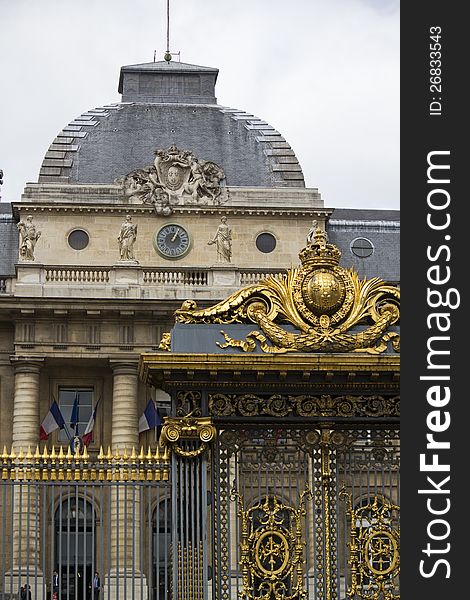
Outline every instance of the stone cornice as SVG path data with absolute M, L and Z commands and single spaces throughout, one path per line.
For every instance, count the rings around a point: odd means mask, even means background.
M 311 218 L 315 217 L 326 219 L 332 214 L 334 209 L 326 208 L 298 208 L 294 206 L 290 209 L 273 207 L 260 208 L 222 205 L 218 206 L 197 207 L 191 206 L 181 206 L 173 208 L 173 215 L 196 215 L 239 216 L 257 216 L 264 217 L 268 216 L 283 217 L 287 216 L 296 217 L 306 217 Z M 100 214 L 133 215 L 146 214 L 156 219 L 164 219 L 155 214 L 153 208 L 146 205 L 113 205 L 101 203 L 91 204 L 80 204 L 80 200 L 73 204 L 61 204 L 41 203 L 24 201 L 13 205 L 13 213 L 18 220 L 20 212 L 42 213 L 59 213 Z
M 14 216 L 19 219 L 19 211 L 44 212 L 98 213 L 133 214 L 155 214 L 153 206 L 143 204 L 136 199 L 123 197 L 120 186 L 113 184 L 60 184 L 40 183 L 26 185 L 21 202 L 12 203 Z M 218 205 L 173 205 L 173 214 L 214 215 L 283 216 L 287 215 L 326 218 L 334 211 L 325 207 L 317 188 L 253 188 L 229 187 L 225 188 L 229 200 Z

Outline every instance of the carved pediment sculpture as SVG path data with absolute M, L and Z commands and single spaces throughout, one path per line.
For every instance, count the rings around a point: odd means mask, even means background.
M 225 176 L 223 171 L 215 162 L 199 159 L 191 151 L 179 150 L 174 144 L 167 150 L 156 150 L 154 164 L 131 172 L 125 176 L 119 178 L 115 181 L 121 185 L 124 195 L 129 198 L 136 199 L 146 204 L 153 204 L 157 215 L 169 216 L 173 211 L 173 206 L 180 205 L 213 205 L 220 204 L 227 196 L 223 194 L 221 183 Z
M 290 269 L 286 275 L 269 276 L 256 284 L 245 287 L 212 307 L 200 310 L 192 299 L 187 301 L 175 313 L 176 321 L 182 323 L 252 323 L 258 325 L 258 329 L 248 334 L 244 340 L 235 340 L 222 331 L 226 343 L 216 342 L 222 348 L 232 347 L 253 352 L 258 341 L 263 352 L 358 352 L 377 353 L 384 352 L 390 342 L 394 351 L 399 351 L 399 335 L 393 326 L 398 323 L 400 315 L 400 292 L 398 288 L 386 284 L 378 278 L 360 280 L 356 271 L 338 266 L 341 252 L 335 245 L 328 243 L 325 232 L 318 228 L 312 240 L 300 253 L 301 267 Z M 293 333 L 292 326 L 299 331 Z M 285 324 L 291 325 L 287 330 Z

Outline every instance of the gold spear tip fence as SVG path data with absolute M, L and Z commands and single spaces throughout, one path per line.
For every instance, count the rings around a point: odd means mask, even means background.
M 54 444 L 50 450 L 45 446 L 41 451 L 37 445 L 34 454 L 29 446 L 25 452 L 23 448 L 16 449 L 12 446 L 9 453 L 5 445 L 0 456 L 1 480 L 20 481 L 168 481 L 170 469 L 170 450 L 168 446 L 156 446 L 153 450 L 149 445 L 147 453 L 142 445 L 139 452 L 134 446 L 130 451 L 126 448 L 121 452 L 118 446 L 113 452 L 108 445 L 106 453 L 101 445 L 97 456 L 91 456 L 86 447 L 72 451 L 70 446 L 59 446 L 57 450 Z

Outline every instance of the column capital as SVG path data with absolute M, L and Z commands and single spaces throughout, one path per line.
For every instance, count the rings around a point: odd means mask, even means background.
M 15 374 L 18 373 L 26 373 L 39 374 L 40 370 L 44 364 L 44 358 L 40 357 L 36 357 L 20 356 L 12 355 L 10 357 L 10 361 L 14 369 Z
M 109 363 L 114 375 L 137 375 L 138 371 L 138 360 L 128 360 L 110 359 Z

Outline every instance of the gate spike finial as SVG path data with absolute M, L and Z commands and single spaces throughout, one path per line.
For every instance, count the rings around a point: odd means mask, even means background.
M 169 461 L 170 449 L 168 445 L 164 445 L 164 450 L 162 458 L 163 461 L 167 462 Z

